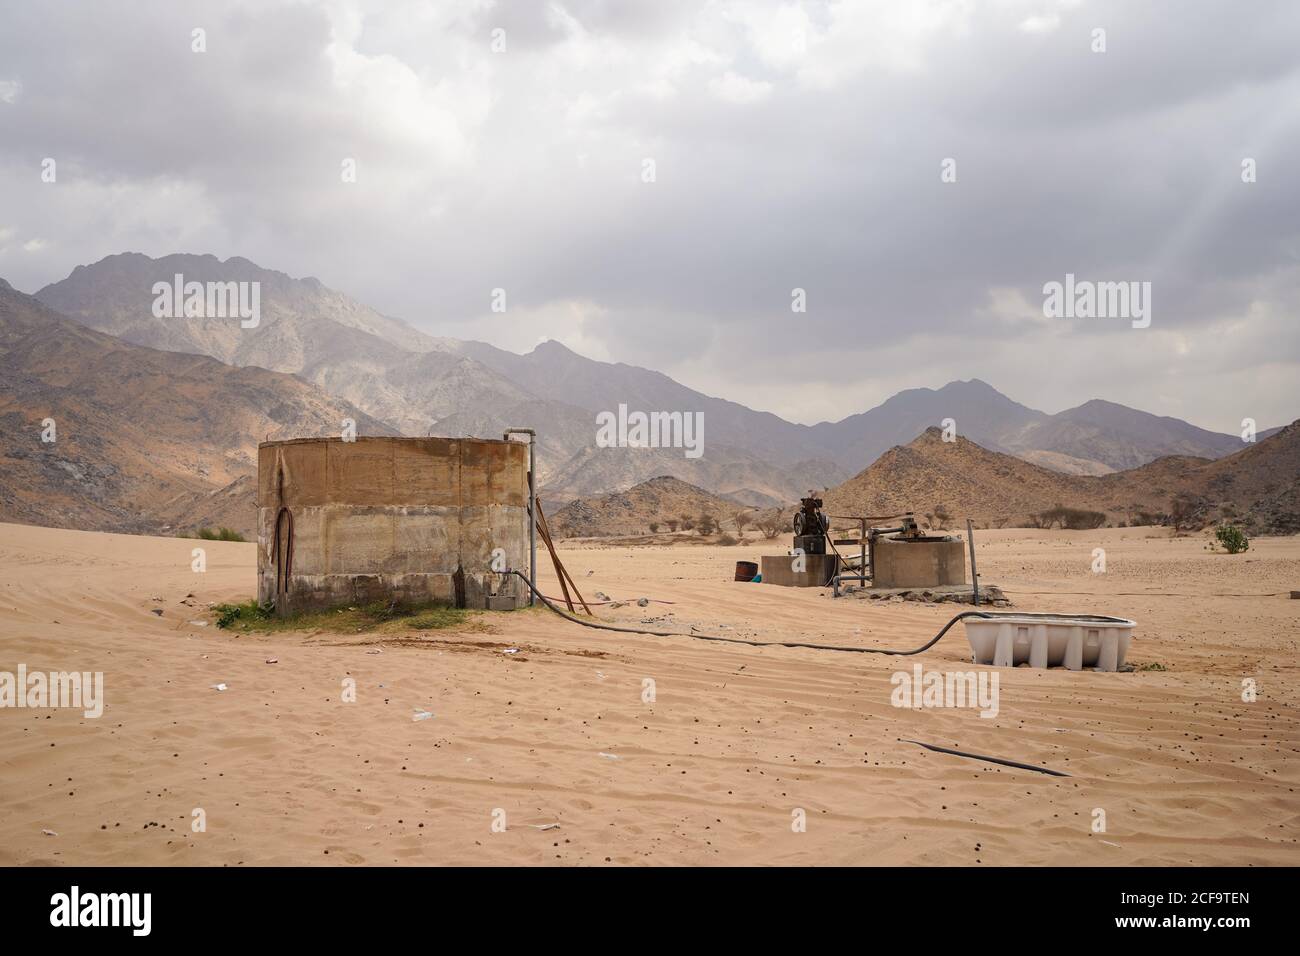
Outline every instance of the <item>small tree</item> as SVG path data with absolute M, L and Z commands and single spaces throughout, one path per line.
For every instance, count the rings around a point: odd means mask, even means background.
M 932 518 L 934 527 L 938 530 L 944 530 L 947 523 L 952 517 L 946 506 L 942 504 L 937 504 L 932 515 L 927 515 L 928 518 Z
M 659 529 L 659 523 L 656 521 L 651 521 L 648 526 L 651 534 L 657 534 Z
M 1201 525 L 1198 520 L 1198 502 L 1190 496 L 1180 495 L 1171 501 L 1169 518 L 1175 532 L 1187 530 L 1192 530 Z
M 745 528 L 750 524 L 751 516 L 746 509 L 736 512 L 733 516 L 733 521 L 738 535 L 743 538 Z
M 712 515 L 707 512 L 702 512 L 697 520 L 696 526 L 698 533 L 702 536 L 707 536 L 713 534 L 717 527 L 716 519 Z

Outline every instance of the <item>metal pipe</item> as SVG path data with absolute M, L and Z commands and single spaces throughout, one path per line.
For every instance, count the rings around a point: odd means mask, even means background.
M 530 521 L 529 538 L 530 542 L 529 573 L 530 592 L 529 597 L 529 607 L 536 605 L 536 558 L 537 552 L 536 543 L 537 521 L 535 510 L 536 495 L 535 476 L 535 455 L 536 431 L 531 428 L 513 427 L 506 429 L 503 438 L 508 441 L 511 434 L 525 434 L 529 436 L 529 472 L 528 476 L 529 488 L 529 499 L 528 510 Z
M 851 574 L 841 573 L 835 575 L 831 581 L 833 589 L 833 597 L 837 598 L 840 597 L 839 587 L 841 580 L 849 579 L 858 581 L 865 586 L 869 578 L 864 574 Z
M 978 580 L 976 568 L 975 548 L 973 537 L 973 526 L 972 521 L 969 517 L 966 522 L 967 526 L 968 540 L 969 549 L 971 564 L 971 572 L 973 591 L 973 606 L 979 607 L 979 595 Z

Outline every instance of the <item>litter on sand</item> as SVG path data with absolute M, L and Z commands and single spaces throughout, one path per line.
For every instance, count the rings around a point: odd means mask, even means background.
M 224 691 L 228 689 L 228 686 L 224 682 L 211 685 L 212 689 L 219 691 Z
M 542 831 L 559 828 L 561 824 L 557 823 L 537 824 L 529 825 Z
M 42 829 L 41 833 L 47 836 L 57 837 L 58 833 L 49 829 Z
M 415 709 L 412 719 L 414 721 L 420 721 L 429 719 L 435 716 L 432 712 L 423 710 Z
M 519 648 L 515 647 L 507 648 L 503 650 L 503 654 L 516 654 L 519 652 Z
M 615 760 L 620 759 L 618 756 L 610 753 L 603 752 L 599 752 L 599 756 L 606 759 L 610 759 Z

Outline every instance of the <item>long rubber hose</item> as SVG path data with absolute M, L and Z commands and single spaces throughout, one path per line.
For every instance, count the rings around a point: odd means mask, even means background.
M 664 637 L 681 637 L 759 647 L 773 646 L 856 653 L 875 653 L 896 656 L 911 656 L 924 652 L 936 644 L 957 622 L 970 617 L 986 618 L 1011 617 L 1059 617 L 1064 615 L 1014 612 L 964 611 L 954 616 L 928 642 L 912 650 L 827 645 L 803 642 L 755 641 L 732 637 L 672 631 L 659 631 L 606 624 L 567 613 L 536 589 L 523 573 L 513 569 L 495 573 L 515 575 L 550 609 L 563 618 L 587 627 L 618 632 Z M 1089 615 L 1088 619 L 1100 622 L 1122 622 L 1123 619 Z
M 903 742 L 912 743 L 934 752 L 964 757 L 1005 766 L 1033 771 L 1053 776 L 1069 777 L 1068 773 L 1036 765 L 993 756 L 979 754 L 931 744 L 907 738 L 897 738 Z
M 1054 617 L 1062 615 L 1034 613 L 969 611 L 959 613 L 946 623 L 932 639 L 920 647 L 910 650 L 825 645 L 801 642 L 752 641 L 744 639 L 694 633 L 672 632 L 616 626 L 583 619 L 562 610 L 532 585 L 527 576 L 516 570 L 511 569 L 500 573 L 516 575 L 549 608 L 561 617 L 587 627 L 618 632 L 665 637 L 684 637 L 703 640 L 739 644 L 758 647 L 775 646 L 859 653 L 876 653 L 897 656 L 909 656 L 921 653 L 936 644 L 956 622 L 968 617 L 993 618 L 1004 616 L 1025 617 Z M 1058 776 L 1070 776 L 1064 772 L 1007 759 L 947 748 L 908 739 L 898 738 L 933 751 Z M 1119 622 L 1123 619 L 1092 615 L 1087 615 L 1091 620 Z

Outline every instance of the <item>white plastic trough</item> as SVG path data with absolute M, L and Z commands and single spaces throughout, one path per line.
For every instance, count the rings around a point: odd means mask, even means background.
M 964 623 L 967 637 L 972 649 L 974 663 L 997 666 L 1015 666 L 1022 663 L 1038 668 L 1062 666 L 1075 671 L 1088 667 L 1103 671 L 1115 671 L 1123 666 L 1136 624 L 1132 620 L 1088 615 L 1011 615 L 986 618 L 965 618 Z

